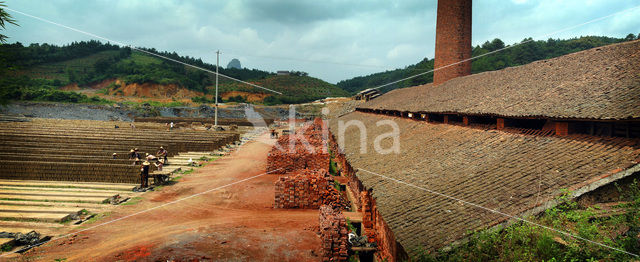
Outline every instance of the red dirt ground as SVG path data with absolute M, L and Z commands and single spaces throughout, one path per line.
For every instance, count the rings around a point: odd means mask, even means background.
M 321 243 L 318 234 L 318 210 L 280 210 L 272 208 L 274 197 L 274 183 L 279 176 L 269 174 L 201 195 L 86 231 L 70 237 L 52 241 L 41 247 L 33 249 L 22 255 L 15 255 L 17 260 L 40 260 L 51 261 L 65 258 L 69 261 L 218 261 L 320 261 L 319 255 Z M 119 207 L 109 216 L 93 224 L 99 224 L 198 193 L 264 173 L 267 153 L 271 145 L 264 143 L 270 140 L 264 134 L 258 140 L 245 144 L 237 151 L 183 177 L 177 184 L 165 187 L 157 191 L 143 194 L 143 200 L 137 204 Z

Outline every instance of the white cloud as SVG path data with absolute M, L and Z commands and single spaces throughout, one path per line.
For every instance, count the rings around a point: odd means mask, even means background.
M 281 0 L 187 1 L 160 0 L 151 2 L 137 0 L 101 1 L 79 1 L 11 0 L 6 4 L 12 8 L 122 42 L 202 58 L 205 62 L 215 63 L 214 51 L 220 49 L 223 53 L 221 64 L 225 64 L 234 57 L 240 58 L 243 66 L 267 70 L 292 69 L 306 71 L 311 75 L 333 82 L 352 77 L 407 66 L 428 57 L 433 58 L 435 37 L 435 1 L 412 0 L 332 1 Z M 473 45 L 495 38 L 501 38 L 508 44 L 521 41 L 524 37 L 536 37 L 634 6 L 633 1 L 581 0 L 542 0 L 538 1 L 518 0 L 485 0 L 473 2 Z M 6 32 L 11 41 L 65 44 L 73 41 L 88 40 L 90 37 L 13 13 L 21 27 L 8 26 Z M 585 35 L 603 35 L 623 37 L 630 33 L 639 34 L 640 22 L 635 11 L 569 30 L 551 37 L 564 38 Z

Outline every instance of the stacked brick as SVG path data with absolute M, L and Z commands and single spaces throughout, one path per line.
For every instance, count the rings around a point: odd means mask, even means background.
M 340 211 L 335 211 L 332 207 L 325 205 L 320 207 L 319 223 L 320 225 L 320 234 L 322 241 L 322 255 L 323 261 L 346 261 L 348 258 L 348 254 L 347 239 L 348 229 L 345 217 Z
M 300 132 L 292 135 L 283 135 L 277 140 L 276 144 L 269 153 L 267 165 L 267 172 L 275 174 L 283 174 L 297 170 L 304 169 L 325 169 L 329 167 L 330 157 L 326 145 L 326 141 L 323 137 L 322 127 L 315 124 L 303 126 Z
M 333 180 L 329 174 L 324 169 L 316 170 L 301 170 L 290 176 L 280 178 L 275 184 L 275 208 L 318 208 L 322 205 L 327 205 L 337 209 L 343 209 L 348 207 L 348 203 L 336 189 L 332 186 Z
M 320 234 L 322 242 L 322 253 L 323 261 L 346 261 L 348 257 L 347 237 L 348 229 L 345 217 L 340 211 L 349 207 L 349 203 L 335 187 L 333 177 L 326 171 L 330 165 L 330 155 L 327 150 L 328 140 L 326 126 L 321 119 L 317 119 L 311 124 L 307 124 L 294 134 L 280 137 L 268 156 L 267 172 L 278 174 L 289 174 L 289 176 L 279 178 L 275 185 L 275 208 L 320 208 Z
M 369 191 L 365 190 L 360 192 L 361 196 L 361 200 L 362 207 L 364 232 L 367 236 L 369 242 L 377 242 L 377 234 L 375 229 L 375 214 L 374 210 L 373 200 Z

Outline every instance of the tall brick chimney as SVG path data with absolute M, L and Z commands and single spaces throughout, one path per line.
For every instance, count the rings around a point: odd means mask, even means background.
M 471 57 L 471 24 L 472 0 L 438 0 L 437 9 L 436 41 L 434 66 L 437 68 L 449 65 Z M 433 85 L 438 85 L 449 80 L 457 77 L 471 74 L 471 60 L 434 71 Z

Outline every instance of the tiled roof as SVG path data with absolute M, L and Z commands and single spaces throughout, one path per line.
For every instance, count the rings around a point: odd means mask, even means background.
M 526 65 L 472 75 L 453 79 L 435 87 L 430 84 L 414 87 L 394 90 L 361 106 L 365 108 L 419 112 L 420 111 L 449 113 L 453 112 L 471 114 L 496 115 L 510 117 L 538 117 L 592 119 L 617 119 L 640 118 L 640 40 L 595 48 L 552 59 L 534 62 Z
M 360 120 L 367 127 L 367 154 L 360 154 L 360 132 L 354 127 L 347 128 L 345 134 L 345 153 L 353 168 L 361 168 L 505 213 L 517 215 L 543 204 L 560 194 L 561 190 L 583 185 L 587 181 L 593 181 L 614 170 L 625 169 L 637 163 L 640 152 L 640 141 L 631 139 L 578 136 L 561 137 L 543 137 L 508 133 L 495 130 L 484 130 L 444 124 L 434 124 L 407 119 L 355 112 L 331 121 L 330 128 L 336 137 L 340 136 L 337 121 Z M 358 170 L 357 176 L 367 188 L 372 188 L 379 210 L 401 244 L 410 252 L 416 248 L 436 249 L 462 238 L 467 231 L 488 227 L 506 221 L 507 217 L 476 208 Z M 373 149 L 376 136 L 392 131 L 388 125 L 377 126 L 375 122 L 386 119 L 393 120 L 400 129 L 400 154 L 379 154 Z M 382 148 L 391 146 L 391 139 L 381 141 Z

